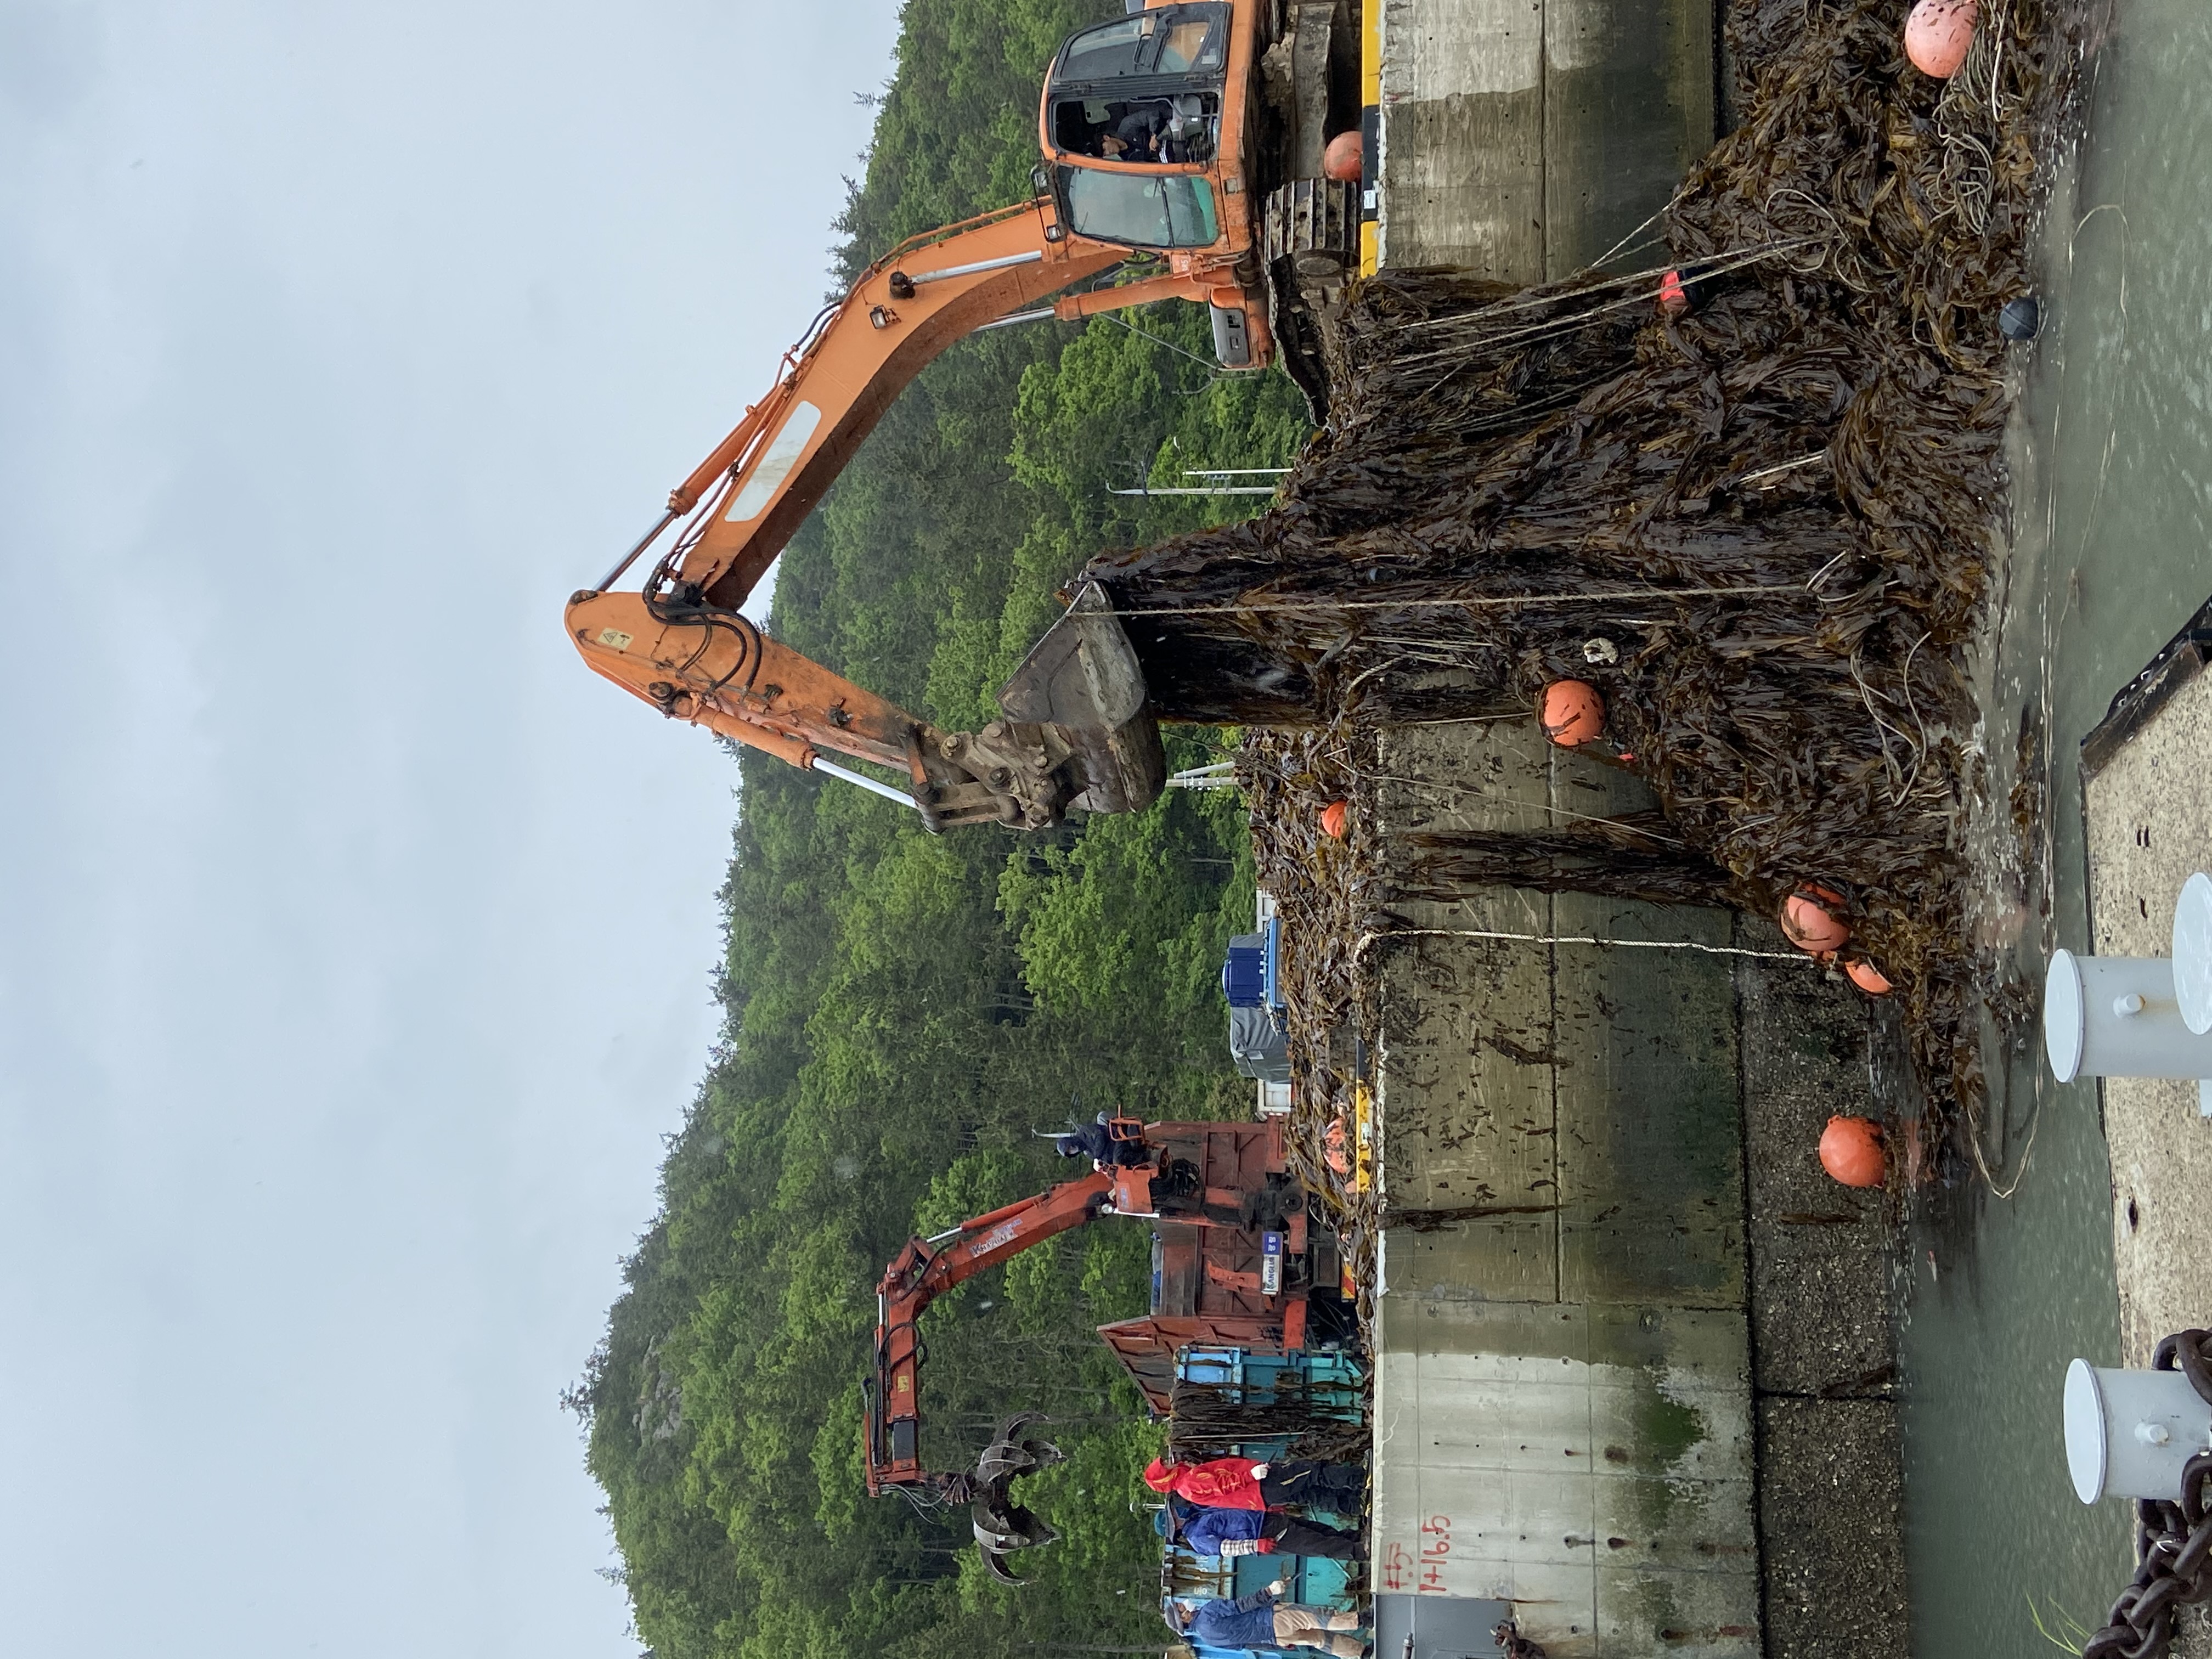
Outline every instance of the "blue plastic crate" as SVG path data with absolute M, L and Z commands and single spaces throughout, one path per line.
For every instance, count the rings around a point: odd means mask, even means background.
M 1222 972 L 1221 985 L 1231 1007 L 1258 1008 L 1263 1006 L 1267 974 L 1265 949 L 1261 945 L 1231 945 Z

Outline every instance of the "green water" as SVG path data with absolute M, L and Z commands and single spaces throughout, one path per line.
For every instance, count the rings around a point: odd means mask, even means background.
M 2089 60 L 2081 140 L 2065 170 L 2044 240 L 2044 335 L 2020 354 L 2024 396 L 2015 454 L 2015 548 L 2006 569 L 1988 744 L 2004 775 L 2026 717 L 2045 728 L 2050 789 L 2016 947 L 2022 972 L 2037 983 L 2050 946 L 2088 945 L 2077 746 L 2112 698 L 2212 592 L 2212 8 L 2200 0 L 2116 0 L 2116 27 Z M 2094 1626 L 2131 1567 L 2124 1507 L 2079 1505 L 2067 1480 L 2058 1426 L 2063 1370 L 2075 1354 L 2116 1364 L 2119 1330 L 2112 1276 L 2108 1175 L 2094 1085 L 2052 1085 L 2032 1031 L 2008 1058 L 2007 1095 L 1984 1142 L 2008 1198 L 1978 1182 L 1923 1205 L 1911 1231 L 1905 1334 L 1908 1527 L 1916 1653 L 1926 1659 L 2048 1652 L 2029 1608 Z

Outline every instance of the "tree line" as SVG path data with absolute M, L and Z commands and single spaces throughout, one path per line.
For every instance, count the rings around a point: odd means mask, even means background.
M 1068 1175 L 1034 1133 L 1109 1108 L 1152 1117 L 1249 1115 L 1251 1087 L 1230 1070 L 1217 975 L 1228 936 L 1250 926 L 1253 878 L 1241 805 L 1234 794 L 1173 792 L 1151 811 L 1021 838 L 994 829 L 927 836 L 910 811 L 745 752 L 724 907 L 723 1034 L 661 1170 L 659 1210 L 624 1268 L 624 1290 L 571 1401 L 588 1422 L 588 1466 L 605 1492 L 640 1640 L 661 1659 L 822 1659 L 872 1650 L 921 1659 L 1146 1649 L 1158 1632 L 1158 1548 L 1137 1474 L 1162 1438 L 1091 1328 L 1145 1311 L 1150 1242 L 1141 1223 L 1107 1220 L 1035 1249 L 945 1298 L 927 1318 L 924 1452 L 933 1468 L 963 1468 L 1009 1410 L 1048 1412 L 1070 1457 L 1023 1492 L 1065 1535 L 1024 1565 L 1039 1582 L 1010 1592 L 982 1575 L 962 1517 L 931 1517 L 863 1493 L 860 1400 L 882 1267 L 904 1242 Z M 1239 500 L 1113 495 L 1194 468 L 1284 465 L 1308 435 L 1299 398 L 1283 376 L 1218 376 L 1200 309 L 1170 305 L 1113 319 L 992 331 L 948 351 L 896 404 L 783 556 L 769 628 L 786 641 L 948 728 L 988 720 L 995 690 L 1059 611 L 1054 592 L 1092 555 L 1244 514 Z M 1120 7 L 1067 0 L 908 0 L 896 61 L 831 262 L 840 284 L 897 239 L 1026 195 L 1042 70 L 1064 34 Z M 1223 733 L 1170 733 L 1171 766 L 1211 759 Z

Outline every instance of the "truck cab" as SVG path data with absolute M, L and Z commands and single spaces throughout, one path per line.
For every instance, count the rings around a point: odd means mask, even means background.
M 1212 313 L 1217 356 L 1228 368 L 1261 368 L 1271 356 L 1265 322 L 1243 293 L 1252 262 L 1239 256 L 1251 246 L 1255 225 L 1244 167 L 1247 94 L 1255 68 L 1257 0 L 1186 0 L 1153 5 L 1070 36 L 1049 66 L 1040 111 L 1041 185 L 1049 191 L 1060 225 L 1084 238 L 1158 254 L 1173 270 L 1213 283 Z

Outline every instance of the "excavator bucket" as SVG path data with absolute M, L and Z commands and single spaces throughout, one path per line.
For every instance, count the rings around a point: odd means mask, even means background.
M 1038 1418 L 1024 1413 L 1005 1422 L 979 1461 L 974 1479 L 973 1528 L 985 1567 L 995 1577 L 1006 1583 L 1024 1583 L 1009 1570 L 1005 1559 L 1009 1553 L 1051 1543 L 1059 1536 L 1055 1529 L 1012 1498 L 1010 1489 L 1012 1480 L 1063 1461 L 1064 1455 L 1053 1442 L 1024 1437 L 1023 1431 Z
M 1103 588 L 1093 581 L 1084 585 L 1066 610 L 1034 647 L 998 696 L 1002 710 L 1017 721 L 1050 723 L 1065 732 L 1084 771 L 1085 789 L 1071 805 L 1098 811 L 1135 811 L 1152 803 L 1164 786 L 1166 766 L 1158 725 L 1147 707 L 1147 689 L 1142 668 Z

